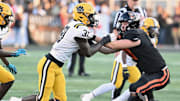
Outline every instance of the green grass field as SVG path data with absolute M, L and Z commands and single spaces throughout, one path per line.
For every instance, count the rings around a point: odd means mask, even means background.
M 105 55 L 101 54 L 98 53 L 92 57 L 86 59 L 86 71 L 92 75 L 89 77 L 81 77 L 77 75 L 77 72 L 78 64 L 77 62 L 75 73 L 73 77 L 68 77 L 67 66 L 66 64 L 64 65 L 63 70 L 66 77 L 66 85 L 67 91 L 68 101 L 80 101 L 80 95 L 84 93 L 86 93 L 92 90 L 102 84 L 110 82 L 110 77 L 113 61 L 113 54 L 109 55 Z M 38 82 L 37 68 L 36 66 L 40 58 L 49 51 L 50 47 L 46 48 L 38 48 L 38 46 L 32 48 L 28 46 L 27 50 L 28 54 L 26 56 L 22 56 L 17 58 L 9 58 L 8 60 L 17 67 L 18 71 L 18 75 L 15 75 L 16 80 L 13 86 L 8 93 L 3 99 L 8 100 L 11 96 L 15 96 L 20 97 L 27 96 L 33 94 L 37 94 L 38 92 L 38 86 L 37 82 Z M 169 67 L 171 75 L 171 83 L 164 89 L 160 91 L 155 92 L 156 99 L 160 100 L 161 101 L 180 101 L 180 72 L 179 74 L 180 68 L 180 52 L 162 52 L 162 54 L 166 61 Z M 111 92 L 110 92 L 100 96 L 96 97 L 93 101 L 111 101 Z M 124 89 L 126 89 L 127 88 L 129 84 L 127 83 Z

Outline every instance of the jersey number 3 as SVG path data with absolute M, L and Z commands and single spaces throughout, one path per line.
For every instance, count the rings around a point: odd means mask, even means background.
M 71 26 L 66 26 L 62 31 L 60 34 L 60 36 L 58 40 L 56 41 L 59 42 L 64 38 L 64 37 L 66 33 L 70 27 Z

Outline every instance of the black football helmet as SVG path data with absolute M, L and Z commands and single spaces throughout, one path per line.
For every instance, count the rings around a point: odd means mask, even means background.
M 119 26 L 117 27 L 120 32 L 121 30 L 121 23 L 124 22 L 128 22 L 129 24 L 127 28 L 125 29 L 128 30 L 134 28 L 139 28 L 140 18 L 139 18 L 137 13 L 130 11 L 124 13 L 119 17 L 118 21 L 119 25 L 118 23 Z

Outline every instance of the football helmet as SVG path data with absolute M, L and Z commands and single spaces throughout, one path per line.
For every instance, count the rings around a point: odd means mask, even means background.
M 147 17 L 149 18 L 145 18 L 142 22 L 141 25 L 141 29 L 145 31 L 151 38 L 155 38 L 154 37 L 159 35 L 159 30 L 160 26 L 158 21 L 154 18 L 152 17 Z
M 77 21 L 79 21 L 88 26 L 91 26 L 92 27 L 98 24 L 98 20 L 96 16 L 95 10 L 94 9 L 90 4 L 86 3 L 80 3 L 76 5 L 73 10 L 73 19 Z
M 11 24 L 9 23 L 13 20 L 12 16 L 13 18 L 13 13 L 9 5 L 4 3 L 0 2 L 0 25 L 1 27 L 5 27 L 9 24 Z
M 11 22 L 15 21 L 14 20 L 13 13 L 9 5 L 4 3 L 0 2 L 0 38 L 5 35 L 8 31 L 11 24 Z
M 134 12 L 130 11 L 124 13 L 119 17 L 118 22 L 117 26 L 118 24 L 117 29 L 118 30 L 122 31 L 121 30 L 121 23 L 124 22 L 128 22 L 128 27 L 126 29 L 128 30 L 132 28 L 138 28 L 139 26 L 140 19 L 139 18 L 138 14 Z

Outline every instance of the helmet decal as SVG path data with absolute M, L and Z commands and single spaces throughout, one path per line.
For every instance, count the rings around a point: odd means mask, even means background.
M 79 6 L 78 8 L 77 6 L 77 12 L 82 13 L 84 12 L 84 10 L 83 6 Z

